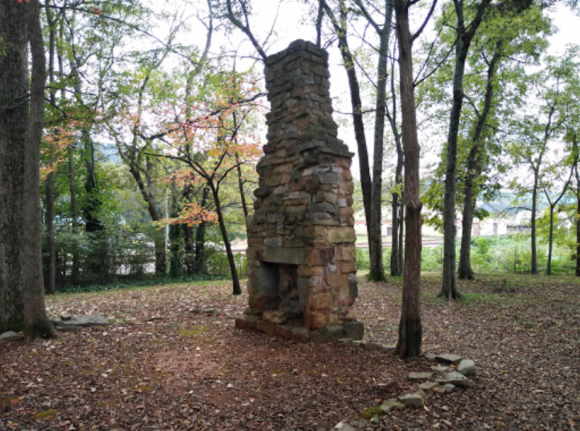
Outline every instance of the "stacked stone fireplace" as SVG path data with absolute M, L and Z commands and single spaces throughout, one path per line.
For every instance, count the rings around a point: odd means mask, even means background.
M 314 335 L 361 338 L 363 327 L 349 313 L 357 295 L 354 219 L 352 205 L 353 184 L 350 169 L 352 155 L 337 137 L 337 126 L 333 120 L 329 88 L 328 54 L 307 41 L 295 41 L 285 50 L 267 58 L 266 79 L 271 111 L 268 115 L 268 143 L 264 147 L 264 155 L 258 164 L 259 186 L 255 191 L 255 211 L 248 228 L 249 307 L 244 318 L 237 321 L 237 327 L 258 329 L 270 333 L 310 338 Z

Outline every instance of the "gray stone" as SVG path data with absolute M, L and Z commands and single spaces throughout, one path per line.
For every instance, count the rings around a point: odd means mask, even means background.
M 354 340 L 362 340 L 364 336 L 364 324 L 361 322 L 355 320 L 351 320 L 344 323 L 343 325 L 345 337 Z
M 348 423 L 344 421 L 340 421 L 333 429 L 335 430 L 342 431 L 356 431 L 356 429 Z
M 263 255 L 263 261 L 273 263 L 293 264 L 298 265 L 304 263 L 305 257 L 305 250 L 302 248 L 271 247 L 270 247 L 265 247 Z
M 396 399 L 390 399 L 383 401 L 383 402 L 380 406 L 381 409 L 386 413 L 392 410 L 397 409 L 401 409 L 405 407 L 405 405 Z
M 462 358 L 462 357 L 456 354 L 446 353 L 444 354 L 439 354 L 435 356 L 435 360 L 445 363 L 456 364 L 460 362 Z
M 437 366 L 432 366 L 431 369 L 433 371 L 440 374 L 443 373 L 450 371 L 451 368 L 449 366 L 439 365 L 435 365 Z
M 419 385 L 419 388 L 424 391 L 430 391 L 435 390 L 433 389 L 439 386 L 439 384 L 438 383 L 430 381 L 426 382 L 424 382 Z
M 83 327 L 98 326 L 102 326 L 110 324 L 109 320 L 105 316 L 98 314 L 93 315 L 79 316 L 72 316 L 66 320 L 58 320 L 53 322 L 56 326 L 65 327 Z
M 454 391 L 456 388 L 456 386 L 452 384 L 448 383 L 448 384 L 438 386 L 434 388 L 433 389 L 434 392 L 441 393 L 448 393 Z
M 443 375 L 437 379 L 437 382 L 441 384 L 447 384 L 449 383 L 455 385 L 455 386 L 466 387 L 470 386 L 470 380 L 460 373 L 455 371 L 453 371 Z
M 469 359 L 464 359 L 459 362 L 459 363 L 457 367 L 457 371 L 467 377 L 476 375 L 476 367 L 474 361 L 473 361 Z
M 434 373 L 430 372 L 410 372 L 408 375 L 408 379 L 413 381 L 424 380 L 428 380 L 432 378 Z
M 22 338 L 23 337 L 22 333 L 18 333 L 13 331 L 8 331 L 1 334 L 0 335 L 0 341 L 10 341 Z
M 399 396 L 399 401 L 407 407 L 416 408 L 420 408 L 424 407 L 425 403 L 423 394 L 419 392 L 410 393 Z

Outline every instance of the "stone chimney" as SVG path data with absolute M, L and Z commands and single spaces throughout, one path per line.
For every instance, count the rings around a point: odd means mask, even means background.
M 257 166 L 259 186 L 255 191 L 255 212 L 249 224 L 247 254 L 249 265 L 249 307 L 244 318 L 236 322 L 237 327 L 256 329 L 269 333 L 304 339 L 319 337 L 362 338 L 364 326 L 348 315 L 357 295 L 354 219 L 352 205 L 353 184 L 350 169 L 352 154 L 337 137 L 337 126 L 333 120 L 329 86 L 328 53 L 311 43 L 299 40 L 292 43 L 286 50 L 268 57 L 266 64 L 266 81 L 271 110 L 267 116 L 268 134 L 263 156 Z

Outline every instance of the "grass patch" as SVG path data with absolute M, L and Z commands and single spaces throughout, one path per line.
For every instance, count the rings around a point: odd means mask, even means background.
M 193 285 L 201 287 L 208 287 L 220 283 L 227 283 L 231 281 L 220 277 L 216 277 L 202 278 L 193 277 L 189 278 L 170 278 L 172 279 L 161 278 L 148 280 L 132 281 L 117 283 L 88 285 L 71 287 L 59 290 L 56 294 L 47 296 L 53 298 L 67 297 L 71 295 L 89 293 L 106 293 L 118 291 L 138 291 L 150 288 L 170 288 L 182 285 Z
M 208 328 L 207 326 L 200 325 L 189 328 L 183 328 L 177 331 L 180 336 L 187 337 L 195 337 L 203 334 L 207 332 Z

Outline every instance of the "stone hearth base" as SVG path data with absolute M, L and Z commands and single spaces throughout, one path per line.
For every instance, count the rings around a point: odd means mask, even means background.
M 310 341 L 323 342 L 347 338 L 355 340 L 361 340 L 364 335 L 364 327 L 363 323 L 356 320 L 347 321 L 340 325 L 332 325 L 316 330 L 310 330 L 301 325 L 283 324 L 279 324 L 254 316 L 248 315 L 235 320 L 235 327 L 239 329 L 251 330 L 267 334 L 271 336 L 277 336 L 282 338 L 305 342 Z

